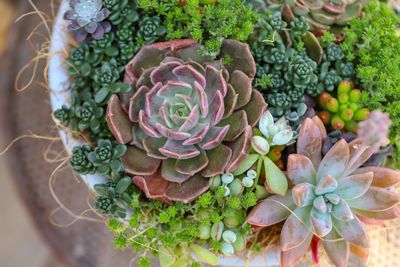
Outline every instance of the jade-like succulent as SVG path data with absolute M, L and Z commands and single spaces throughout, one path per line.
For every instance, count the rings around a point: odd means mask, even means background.
M 266 108 L 266 104 L 261 94 L 252 89 L 252 80 L 255 74 L 255 62 L 251 55 L 248 45 L 232 40 L 224 40 L 219 59 L 215 60 L 200 55 L 199 50 L 202 46 L 193 40 L 179 40 L 144 46 L 127 66 L 124 81 L 132 87 L 131 94 L 113 95 L 108 103 L 107 118 L 109 127 L 120 144 L 130 144 L 124 159 L 125 170 L 132 175 L 135 183 L 144 190 L 148 197 L 172 201 L 191 201 L 208 189 L 208 180 L 203 177 L 210 177 L 233 170 L 245 160 L 250 148 L 252 127 L 256 125 Z M 224 64 L 226 56 L 230 58 L 230 64 Z
M 330 124 L 333 129 L 338 130 L 346 129 L 348 131 L 355 133 L 357 133 L 357 122 L 367 119 L 370 112 L 369 109 L 365 108 L 360 105 L 360 101 L 361 93 L 359 89 L 353 89 L 352 83 L 348 81 L 342 81 L 339 85 L 337 92 L 337 98 L 333 97 L 333 96 L 326 92 L 322 93 L 319 98 L 320 105 L 324 110 L 318 114 L 321 119 L 326 125 Z
M 305 17 L 312 30 L 323 29 L 323 30 L 333 28 L 340 28 L 344 26 L 353 18 L 360 16 L 363 8 L 367 1 L 361 0 L 349 0 L 351 1 L 341 0 L 336 1 L 320 0 L 315 1 L 309 0 L 266 0 L 269 9 L 275 10 L 277 9 L 282 10 L 284 17 L 288 20 L 292 20 L 296 17 Z
M 284 221 L 280 242 L 282 253 L 282 266 L 294 266 L 305 255 L 309 248 L 314 235 L 321 240 L 327 254 L 336 266 L 346 266 L 351 252 L 356 250 L 364 255 L 368 255 L 368 249 L 370 245 L 367 233 L 362 221 L 369 221 L 364 218 L 371 218 L 375 220 L 390 220 L 400 217 L 399 209 L 396 205 L 400 202 L 400 195 L 394 191 L 389 189 L 400 182 L 400 173 L 391 169 L 375 167 L 359 168 L 374 153 L 375 149 L 365 145 L 361 139 L 357 139 L 349 143 L 342 139 L 334 145 L 328 153 L 321 159 L 322 142 L 326 135 L 326 130 L 317 116 L 312 119 L 307 118 L 303 123 L 297 143 L 297 154 L 292 154 L 288 156 L 287 174 L 289 179 L 294 186 L 283 196 L 276 195 L 268 198 L 257 205 L 250 213 L 247 219 L 248 223 L 260 227 L 266 227 Z
M 78 42 L 82 42 L 89 36 L 95 39 L 101 39 L 103 35 L 111 30 L 111 24 L 104 20 L 110 15 L 110 11 L 106 8 L 104 8 L 101 0 L 70 0 L 70 9 L 64 14 L 64 18 L 70 21 L 68 28 L 73 34 L 75 38 Z
M 252 166 L 256 166 L 256 176 L 254 181 L 251 186 L 258 184 L 261 172 L 264 176 L 262 181 L 270 193 L 284 195 L 288 189 L 288 185 L 286 177 L 280 169 L 274 162 L 280 159 L 282 147 L 284 147 L 292 141 L 293 136 L 293 132 L 290 126 L 288 126 L 284 117 L 275 122 L 270 112 L 266 111 L 262 116 L 259 123 L 259 130 L 256 130 L 251 142 L 253 150 L 243 163 L 234 171 L 234 175 L 240 175 L 251 168 Z

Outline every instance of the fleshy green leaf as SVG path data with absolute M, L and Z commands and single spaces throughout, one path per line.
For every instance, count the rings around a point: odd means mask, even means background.
M 287 179 L 285 175 L 268 157 L 264 157 L 263 162 L 264 162 L 264 166 L 266 181 L 268 187 L 271 192 L 272 192 L 279 195 L 285 195 L 287 191 L 288 187 L 288 183 Z
M 160 267 L 169 267 L 175 262 L 175 258 L 172 253 L 168 250 L 164 248 L 160 248 L 159 251 L 159 255 Z
M 233 173 L 236 176 L 243 174 L 245 172 L 250 169 L 252 165 L 254 165 L 257 160 L 258 160 L 259 156 L 260 155 L 254 154 L 250 154 L 247 158 Z
M 116 192 L 121 193 L 125 191 L 129 186 L 131 183 L 131 179 L 129 177 L 125 177 L 119 181 L 116 186 Z
M 205 248 L 202 247 L 194 244 L 193 243 L 190 247 L 199 259 L 210 265 L 215 266 L 217 265 L 219 261 L 217 256 L 216 255 Z

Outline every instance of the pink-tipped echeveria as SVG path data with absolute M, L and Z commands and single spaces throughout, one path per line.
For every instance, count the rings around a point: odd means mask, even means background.
M 73 34 L 75 38 L 78 42 L 82 42 L 89 36 L 97 40 L 102 38 L 105 33 L 111 31 L 111 24 L 104 20 L 110 15 L 110 11 L 106 8 L 103 7 L 102 0 L 70 0 L 70 8 L 64 15 L 64 19 L 65 19 L 71 22 L 68 26 L 68 30 Z
M 321 161 L 321 153 L 322 141 L 326 136 L 326 130 L 318 117 L 307 119 L 303 123 L 297 143 L 297 154 L 292 154 L 288 156 L 287 175 L 293 186 L 285 196 L 276 195 L 268 198 L 257 205 L 250 213 L 247 219 L 248 223 L 257 227 L 266 227 L 280 222 L 285 221 L 281 234 L 280 243 L 282 254 L 282 266 L 294 266 L 305 254 L 308 250 L 314 235 L 321 240 L 327 254 L 333 263 L 337 266 L 346 266 L 350 256 L 356 257 L 361 253 L 352 253 L 357 250 L 367 256 L 370 244 L 365 227 L 362 222 L 366 218 L 376 220 L 391 220 L 400 217 L 400 211 L 397 205 L 400 201 L 400 195 L 390 189 L 400 182 L 400 172 L 386 168 L 374 167 L 359 168 L 374 152 L 374 148 L 365 145 L 361 139 L 356 139 L 349 143 L 342 139 L 334 145 Z
M 143 189 L 148 197 L 169 201 L 191 201 L 208 189 L 208 177 L 232 171 L 238 167 L 246 158 L 250 149 L 252 128 L 257 124 L 262 114 L 266 109 L 266 104 L 259 92 L 252 89 L 252 82 L 256 69 L 248 45 L 232 40 L 225 40 L 221 48 L 220 59 L 216 60 L 199 55 L 201 45 L 193 40 L 176 40 L 170 42 L 160 43 L 144 46 L 127 66 L 124 81 L 132 86 L 132 93 L 118 96 L 113 94 L 108 104 L 107 119 L 109 127 L 118 141 L 123 144 L 130 144 L 124 159 L 125 170 L 133 176 L 133 182 Z

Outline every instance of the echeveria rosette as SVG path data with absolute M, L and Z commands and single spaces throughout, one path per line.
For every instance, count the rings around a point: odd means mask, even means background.
M 160 43 L 144 46 L 127 66 L 124 81 L 132 86 L 132 93 L 119 96 L 113 95 L 108 103 L 107 120 L 110 128 L 119 143 L 130 145 L 124 158 L 125 170 L 132 175 L 135 183 L 144 190 L 148 197 L 170 201 L 191 201 L 208 189 L 208 180 L 204 178 L 232 171 L 246 159 L 250 148 L 252 127 L 256 125 L 267 105 L 259 92 L 252 89 L 251 85 L 256 69 L 248 45 L 232 40 L 223 40 L 219 61 L 199 55 L 200 44 L 193 40 L 176 40 L 170 42 Z M 230 57 L 230 64 L 223 64 L 226 57 Z
M 359 168 L 374 153 L 375 149 L 364 145 L 361 139 L 357 139 L 348 144 L 344 139 L 337 142 L 321 161 L 322 140 L 326 137 L 326 132 L 322 123 L 316 116 L 313 119 L 306 119 L 302 126 L 297 144 L 297 154 L 291 154 L 288 158 L 287 175 L 293 186 L 285 196 L 272 196 L 260 203 L 251 211 L 247 219 L 248 223 L 260 227 L 266 227 L 284 221 L 280 242 L 282 253 L 282 266 L 294 266 L 307 252 L 314 234 L 320 239 L 329 257 L 336 266 L 346 266 L 350 255 L 358 257 L 351 251 L 360 250 L 364 255 L 368 255 L 369 241 L 366 231 L 362 221 L 369 221 L 364 218 L 376 220 L 389 220 L 398 218 L 400 214 L 397 205 L 400 201 L 400 195 L 389 189 L 400 182 L 400 173 L 391 169 L 376 167 Z
M 72 32 L 75 38 L 79 42 L 83 42 L 89 36 L 97 40 L 102 38 L 104 34 L 111 31 L 111 24 L 104 20 L 110 15 L 110 11 L 106 8 L 104 8 L 101 0 L 70 0 L 70 9 L 64 15 L 64 19 L 70 21 L 68 26 L 68 30 Z

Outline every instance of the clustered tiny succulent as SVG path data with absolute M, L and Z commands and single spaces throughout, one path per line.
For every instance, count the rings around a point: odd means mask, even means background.
M 268 12 L 260 19 L 260 29 L 251 39 L 253 52 L 257 65 L 257 77 L 254 86 L 263 92 L 270 107 L 270 112 L 276 117 L 285 116 L 292 121 L 299 121 L 306 112 L 304 94 L 316 96 L 325 91 L 332 91 L 344 79 L 352 78 L 355 74 L 352 64 L 345 61 L 344 54 L 338 45 L 329 43 L 323 48 L 314 35 L 308 32 L 309 26 L 300 18 L 296 18 L 291 21 L 288 29 L 286 23 L 282 19 L 282 15 L 279 11 L 274 13 Z
M 367 119 L 370 112 L 367 108 L 361 106 L 360 103 L 361 91 L 357 89 L 353 89 L 351 82 L 347 81 L 342 81 L 338 87 L 337 94 L 337 99 L 326 92 L 322 93 L 319 97 L 319 102 L 324 111 L 319 112 L 319 116 L 326 125 L 330 125 L 333 129 L 338 130 L 344 129 L 357 134 L 357 122 Z M 383 129 L 381 130 L 385 134 L 388 132 Z
M 110 14 L 109 10 L 103 6 L 102 0 L 70 0 L 71 9 L 66 12 L 64 16 L 65 19 L 71 21 L 67 28 L 71 31 L 78 42 L 82 42 L 87 39 L 88 35 L 95 39 L 101 39 L 104 34 L 111 31 L 111 24 L 105 20 Z

